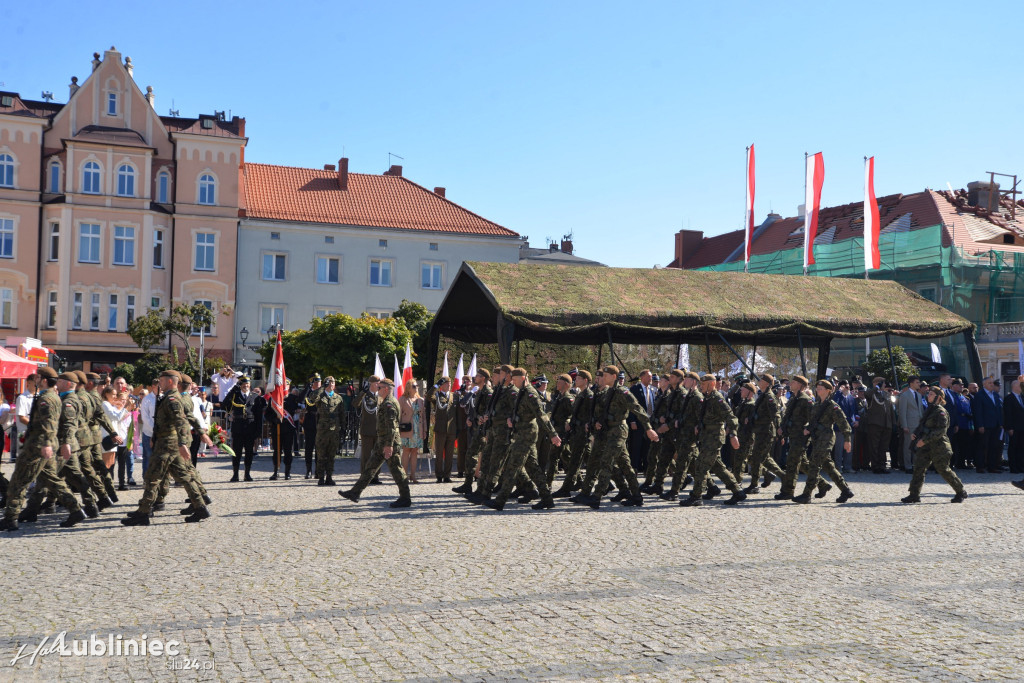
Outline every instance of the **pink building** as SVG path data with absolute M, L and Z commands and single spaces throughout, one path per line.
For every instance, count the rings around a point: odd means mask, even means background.
M 217 322 L 207 334 L 207 354 L 231 358 L 235 288 L 235 268 L 246 121 L 237 116 L 227 121 L 221 112 L 192 119 L 157 115 L 152 86 L 143 90 L 134 82 L 132 61 L 112 48 L 92 61 L 92 72 L 81 85 L 73 77 L 67 104 L 22 99 L 17 93 L 0 92 L 0 337 L 36 337 L 75 367 L 101 368 L 136 357 L 140 352 L 126 332 L 128 322 L 150 309 L 203 301 L 217 312 Z

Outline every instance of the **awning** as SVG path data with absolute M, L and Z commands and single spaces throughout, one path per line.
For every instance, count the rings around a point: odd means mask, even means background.
M 0 347 L 0 378 L 7 379 L 22 379 L 36 372 L 38 368 L 38 364 L 20 357 L 4 348 Z

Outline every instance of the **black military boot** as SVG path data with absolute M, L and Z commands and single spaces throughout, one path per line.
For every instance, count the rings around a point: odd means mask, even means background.
M 686 475 L 679 489 L 684 489 L 691 485 L 694 480 L 692 476 Z
M 411 498 L 408 496 L 400 496 L 399 498 L 389 504 L 389 508 L 407 508 L 411 506 Z
M 679 506 L 684 507 L 698 507 L 703 505 L 701 497 L 691 495 L 686 498 L 679 501 Z
M 179 511 L 179 514 L 185 516 L 193 514 L 197 511 L 190 503 L 188 506 L 183 509 Z
M 921 501 L 919 495 L 911 494 L 901 499 L 901 503 L 908 504 L 920 503 Z
M 163 502 L 158 502 L 153 504 L 152 508 L 151 508 L 153 512 L 159 511 L 163 511 L 165 508 L 165 503 Z
M 641 486 L 640 484 L 639 491 L 643 494 L 653 494 L 653 486 L 651 482 L 645 481 Z
M 811 502 L 811 497 L 809 493 L 804 493 L 799 495 L 792 498 L 792 502 L 803 504 L 807 504 Z
M 272 474 L 267 480 L 274 481 L 278 480 L 278 472 L 275 470 Z
M 486 500 L 483 504 L 487 507 L 498 511 L 502 511 L 504 507 L 505 501 L 499 498 L 500 499 L 492 499 Z
M 317 485 L 320 486 L 324 486 L 325 484 L 325 479 L 323 475 L 320 475 L 318 479 Z
M 452 491 L 459 494 L 466 494 L 472 492 L 472 485 L 467 483 L 463 483 L 462 485 L 452 488 Z
M 247 482 L 252 482 L 254 478 L 252 478 L 249 470 L 247 469 L 245 472 L 244 477 L 244 481 Z
M 774 474 L 770 472 L 766 472 L 762 481 L 761 488 L 768 488 L 775 478 Z
M 837 503 L 844 503 L 855 496 L 851 489 L 847 488 L 842 491 L 841 495 L 837 499 Z
M 951 499 L 950 503 L 961 503 L 969 496 L 965 491 L 960 491 Z
M 184 521 L 187 523 L 197 523 L 209 518 L 211 515 L 206 507 L 202 507 L 186 517 Z
M 86 519 L 86 514 L 80 509 L 77 511 L 71 512 L 67 518 L 59 524 L 60 527 L 65 528 L 69 528 L 74 526 Z
M 726 505 L 735 505 L 747 499 L 747 494 L 741 491 L 735 491 L 729 499 L 723 502 Z
M 760 489 L 755 480 L 755 481 L 745 488 L 744 487 L 743 492 L 749 495 L 750 494 L 759 493 Z
M 210 496 L 208 494 L 204 493 L 201 497 L 206 505 L 208 505 L 212 504 L 212 500 Z
M 353 490 L 339 490 L 339 495 L 353 502 L 358 502 L 360 497 L 358 493 Z
M 628 498 L 622 501 L 621 505 L 628 507 L 642 507 L 644 503 L 643 495 L 639 493 L 635 495 L 629 496 Z
M 531 506 L 532 509 L 537 510 L 551 509 L 555 507 L 554 499 L 552 495 L 542 496 L 538 502 Z
M 703 500 L 710 500 L 721 494 L 721 490 L 718 486 L 714 484 L 710 484 L 708 487 L 706 492 L 702 495 Z
M 327 474 L 325 478 L 325 485 L 328 486 L 334 486 L 336 485 L 331 474 Z
M 115 503 L 119 502 L 119 500 L 115 489 L 112 484 L 108 484 L 104 481 L 107 495 L 106 498 Z
M 29 523 L 33 523 L 37 521 L 37 512 L 29 508 L 24 508 L 26 509 L 22 510 L 17 519 L 18 522 Z
M 238 467 L 234 467 L 233 471 L 233 475 L 229 481 L 233 483 L 239 481 L 239 471 Z
M 84 504 L 82 508 L 86 515 L 90 518 L 95 518 L 99 516 L 99 510 L 95 504 L 90 502 L 91 503 Z
M 780 492 L 774 496 L 774 499 L 782 501 L 791 500 L 793 499 L 793 494 L 791 493 Z
M 18 530 L 18 522 L 14 519 L 5 517 L 0 523 L 0 530 L 9 531 L 9 532 Z
M 520 504 L 526 504 L 538 499 L 540 495 L 538 491 L 536 489 L 527 491 L 517 499 Z
M 619 490 L 615 496 L 611 498 L 611 502 L 621 502 L 630 498 L 630 494 L 628 490 Z
M 102 511 L 108 508 L 113 506 L 114 502 L 113 502 L 107 497 L 103 497 L 98 499 L 96 503 L 98 510 Z
M 814 495 L 815 498 L 820 499 L 825 497 L 828 492 L 832 490 L 832 485 L 828 483 L 823 481 L 819 486 L 818 490 Z

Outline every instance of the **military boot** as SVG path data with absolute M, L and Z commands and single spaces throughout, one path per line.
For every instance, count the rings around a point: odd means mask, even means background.
M 766 471 L 760 488 L 765 488 L 769 487 L 774 480 L 775 476 L 772 472 Z
M 0 530 L 9 531 L 14 531 L 18 530 L 18 522 L 12 518 L 5 517 L 0 523 Z
M 822 481 L 818 488 L 818 491 L 814 495 L 814 497 L 820 499 L 825 497 L 828 492 L 832 490 L 832 485 L 826 482 Z
M 728 500 L 724 501 L 724 505 L 735 505 L 747 499 L 747 494 L 741 491 L 734 491 L 732 495 Z
M 807 504 L 811 502 L 811 497 L 809 493 L 804 493 L 799 495 L 792 498 L 792 502 L 804 504 Z
M 531 506 L 532 509 L 537 510 L 541 510 L 554 508 L 555 506 L 554 500 L 552 494 L 547 496 L 541 497 L 540 501 Z
M 619 490 L 615 496 L 611 498 L 611 502 L 621 502 L 626 500 L 630 498 L 630 494 L 628 490 Z
M 679 501 L 679 506 L 684 507 L 698 507 L 703 505 L 701 497 L 691 495 L 686 498 Z
M 63 521 L 58 525 L 63 528 L 69 528 L 74 526 L 86 519 L 86 514 L 80 509 L 69 514 L 69 516 Z
M 950 503 L 961 503 L 969 496 L 965 491 L 960 491 L 951 499 Z
M 407 508 L 411 506 L 411 498 L 408 496 L 400 496 L 399 498 L 389 504 L 389 508 Z
M 99 511 L 95 503 L 90 502 L 85 504 L 82 509 L 89 518 L 95 518 L 99 516 Z
M 34 509 L 26 508 L 22 510 L 17 519 L 18 522 L 29 523 L 33 523 L 37 521 L 37 513 Z
M 721 490 L 718 486 L 714 484 L 710 484 L 707 488 L 706 492 L 702 496 L 703 500 L 710 500 L 721 494 Z
M 919 495 L 911 494 L 901 499 L 901 503 L 908 504 L 920 503 L 921 499 Z
M 211 515 L 206 507 L 201 507 L 192 514 L 186 517 L 184 521 L 187 523 L 197 523 L 209 518 Z
M 855 496 L 851 489 L 845 488 L 837 499 L 837 503 L 844 503 Z
M 353 502 L 358 502 L 360 497 L 359 493 L 353 489 L 345 491 L 346 490 L 339 490 L 339 495 Z

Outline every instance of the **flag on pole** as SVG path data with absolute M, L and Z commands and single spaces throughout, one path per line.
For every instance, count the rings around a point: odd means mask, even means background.
M 445 351 L 443 364 L 442 377 L 447 377 L 451 378 L 449 371 L 448 357 L 448 353 L 449 352 Z
M 690 361 L 688 344 L 680 344 L 679 346 L 677 364 L 677 368 L 689 370 L 690 366 Z
M 471 378 L 475 378 L 477 371 L 477 356 L 478 355 L 474 354 L 471 361 L 469 369 L 468 374 Z
M 754 145 L 752 144 L 748 147 L 747 164 L 746 193 L 746 211 L 744 227 L 745 233 L 745 241 L 744 260 L 745 266 L 749 264 L 752 246 L 752 239 L 754 228 L 754 207 L 755 185 L 755 160 Z
M 375 356 L 375 361 L 374 370 L 373 374 L 378 378 L 383 379 L 385 375 L 382 364 L 379 357 L 379 352 Z
M 281 333 L 278 329 L 275 349 L 271 359 L 270 372 L 266 386 L 266 395 L 272 407 L 280 418 L 287 417 L 290 423 L 292 421 L 283 408 L 283 403 L 287 390 L 286 386 L 287 381 L 284 364 Z
M 864 244 L 865 270 L 880 269 L 879 235 L 879 211 L 874 189 L 874 157 L 870 157 L 865 162 L 865 187 L 864 210 Z
M 1024 341 L 1018 339 L 1018 354 L 1019 366 L 1021 373 L 1024 373 Z
M 394 374 L 393 378 L 395 386 L 393 391 L 396 399 L 400 398 L 403 392 L 402 379 L 402 373 L 398 361 L 397 354 L 395 354 L 394 370 Z
M 456 375 L 453 379 L 453 390 L 457 391 L 461 389 L 461 382 L 464 375 L 464 354 L 460 354 L 460 358 L 458 363 Z
M 403 390 L 407 382 L 413 379 L 411 355 L 411 344 L 407 343 L 402 375 Z
M 807 266 L 815 263 L 813 253 L 813 245 L 818 226 L 818 218 L 824 174 L 823 154 L 820 152 L 807 157 L 806 162 L 805 228 L 805 238 L 803 266 L 806 271 Z
M 931 349 L 932 362 L 937 363 L 942 363 L 940 349 L 935 343 L 930 343 Z

